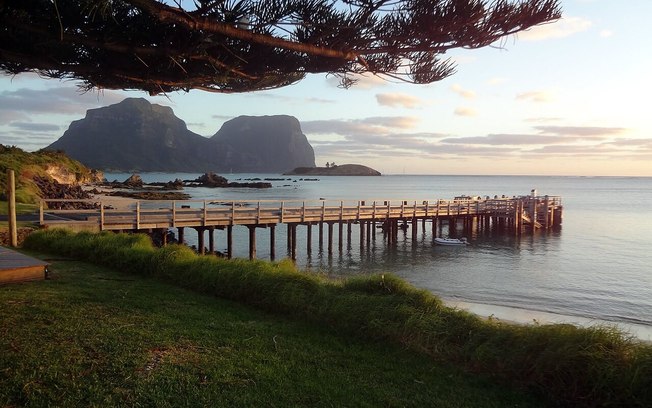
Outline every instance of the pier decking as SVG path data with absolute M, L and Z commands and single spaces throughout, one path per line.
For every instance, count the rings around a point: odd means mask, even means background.
M 460 221 L 465 227 L 475 225 L 488 227 L 492 225 L 501 226 L 518 235 L 527 230 L 551 229 L 560 225 L 562 220 L 561 197 L 528 195 L 516 197 L 473 198 L 464 196 L 451 200 L 379 200 L 259 201 L 221 201 L 199 200 L 167 201 L 135 201 L 127 208 L 116 207 L 110 200 L 83 200 L 84 206 L 90 209 L 74 209 L 73 204 L 79 206 L 81 200 L 42 200 L 40 208 L 40 225 L 50 227 L 67 227 L 96 230 L 160 232 L 164 241 L 169 228 L 178 228 L 178 240 L 184 242 L 184 228 L 194 228 L 198 233 L 198 247 L 200 252 L 204 252 L 204 231 L 209 231 L 209 251 L 214 251 L 212 232 L 216 229 L 228 229 L 227 257 L 232 255 L 232 227 L 243 226 L 249 228 L 249 258 L 256 258 L 255 228 L 270 228 L 271 257 L 274 258 L 275 227 L 279 224 L 287 224 L 288 232 L 287 237 L 293 260 L 296 255 L 296 227 L 301 224 L 307 226 L 308 247 L 311 239 L 311 226 L 318 225 L 320 244 L 323 238 L 324 224 L 328 229 L 328 251 L 332 251 L 334 224 L 339 226 L 339 244 L 341 245 L 345 226 L 350 241 L 352 224 L 358 224 L 360 229 L 360 244 L 364 245 L 374 225 L 380 224 L 386 234 L 388 243 L 396 242 L 398 230 L 403 226 L 412 226 L 412 234 L 416 237 L 419 219 L 425 230 L 427 222 L 432 222 L 433 229 L 444 220 L 450 226 Z

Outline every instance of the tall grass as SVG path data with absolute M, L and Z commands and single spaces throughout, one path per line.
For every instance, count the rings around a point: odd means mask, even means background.
M 199 256 L 187 247 L 171 245 L 161 249 L 154 248 L 148 238 L 140 235 L 75 233 L 62 230 L 44 230 L 30 235 L 24 244 L 26 248 L 71 256 L 114 267 L 125 272 L 150 275 L 197 291 L 250 304 L 269 311 L 291 315 L 360 336 L 386 339 L 426 353 L 434 359 L 453 362 L 471 371 L 485 374 L 550 395 L 560 403 L 576 406 L 652 406 L 652 346 L 638 342 L 611 327 L 580 328 L 570 325 L 512 325 L 493 320 L 483 320 L 472 314 L 446 307 L 440 300 L 428 292 L 416 288 L 390 274 L 358 277 L 338 282 L 301 272 L 289 261 L 274 263 L 259 261 L 229 260 L 206 256 Z

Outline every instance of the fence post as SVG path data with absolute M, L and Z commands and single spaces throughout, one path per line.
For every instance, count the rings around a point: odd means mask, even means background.
M 16 196 L 15 185 L 15 177 L 14 170 L 8 169 L 7 172 L 7 180 L 8 212 L 8 217 L 10 245 L 13 247 L 17 247 L 17 230 L 16 209 L 16 205 L 15 200 Z

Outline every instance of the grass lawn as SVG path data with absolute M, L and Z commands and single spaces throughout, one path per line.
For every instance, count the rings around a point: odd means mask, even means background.
M 236 303 L 198 294 L 147 278 L 125 274 L 76 261 L 52 260 L 51 280 L 0 287 L 0 406 L 149 406 L 166 407 L 195 406 L 342 407 L 416 406 L 424 407 L 545 407 L 539 398 L 435 362 L 428 357 L 379 341 L 374 342 L 338 334 L 329 329 L 262 312 Z

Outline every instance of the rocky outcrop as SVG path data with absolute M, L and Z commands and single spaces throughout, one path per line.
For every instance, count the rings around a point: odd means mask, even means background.
M 240 183 L 238 182 L 229 182 L 226 178 L 210 172 L 206 173 L 194 180 L 185 180 L 184 185 L 188 187 L 197 187 L 220 188 L 228 187 L 249 188 L 271 188 L 273 184 L 266 182 Z
M 102 171 L 92 170 L 88 173 L 82 173 L 73 171 L 70 167 L 60 164 L 47 164 L 45 167 L 45 173 L 60 184 L 85 184 L 102 182 L 104 176 Z
M 285 174 L 288 175 L 308 175 L 331 176 L 381 176 L 381 173 L 369 167 L 356 164 L 346 164 L 329 167 L 299 167 Z
M 88 110 L 85 118 L 73 122 L 61 138 L 45 149 L 60 150 L 90 167 L 114 171 L 127 171 L 204 172 L 208 171 L 229 172 L 283 172 L 299 166 L 314 167 L 314 150 L 301 130 L 298 120 L 290 116 L 266 116 L 260 117 L 242 116 L 229 121 L 210 139 L 187 130 L 185 122 L 175 116 L 171 108 L 150 103 L 144 99 L 129 98 L 117 104 L 97 109 Z

